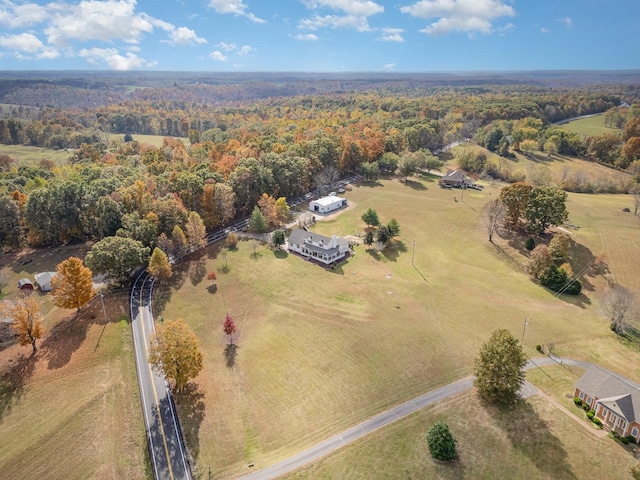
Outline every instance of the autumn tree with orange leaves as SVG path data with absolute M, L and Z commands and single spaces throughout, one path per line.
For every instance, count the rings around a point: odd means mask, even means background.
M 83 265 L 83 261 L 76 257 L 70 257 L 56 266 L 57 274 L 51 281 L 53 301 L 56 306 L 63 308 L 71 309 L 76 308 L 78 312 L 82 306 L 90 300 L 95 294 L 93 287 L 92 274 L 91 270 Z
M 13 319 L 12 329 L 18 334 L 18 341 L 20 345 L 24 346 L 32 344 L 32 353 L 36 354 L 37 350 L 36 341 L 43 335 L 44 331 L 42 324 L 42 315 L 40 311 L 40 306 L 35 296 L 31 295 L 20 295 L 17 299 L 12 302 L 7 302 L 2 310 L 2 314 L 7 317 Z

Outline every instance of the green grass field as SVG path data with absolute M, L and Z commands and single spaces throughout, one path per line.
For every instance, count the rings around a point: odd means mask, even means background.
M 450 479 L 470 478 L 475 479 L 582 479 L 586 478 L 629 479 L 629 470 L 636 462 L 631 454 L 611 439 L 598 437 L 540 397 L 532 397 L 518 407 L 503 409 L 484 405 L 472 391 L 421 411 L 376 432 L 285 478 L 289 480 L 310 478 L 319 479 L 398 479 L 417 478 Z M 446 421 L 457 440 L 458 459 L 452 462 L 439 462 L 432 460 L 427 446 L 426 437 L 429 427 L 438 421 Z
M 63 166 L 68 164 L 68 160 L 71 155 L 71 153 L 64 150 L 55 150 L 29 146 L 17 145 L 4 145 L 0 144 L 0 155 L 7 155 L 17 160 L 19 165 L 38 166 L 41 160 L 47 159 L 53 161 L 58 166 Z
M 165 136 L 157 135 L 150 135 L 132 134 L 133 140 L 146 144 L 159 148 L 162 147 Z M 183 142 L 187 148 L 190 146 L 189 138 L 174 137 Z M 123 135 L 112 134 L 113 137 L 123 137 Z
M 606 127 L 605 122 L 604 115 L 600 114 L 585 118 L 572 121 L 566 124 L 558 125 L 560 129 L 569 133 L 575 133 L 583 137 L 592 136 L 599 136 L 605 133 L 613 133 L 617 134 L 621 131 L 616 128 Z
M 463 202 L 459 190 L 441 190 L 432 178 L 420 178 L 406 183 L 382 180 L 378 186 L 358 185 L 346 194 L 353 207 L 331 221 L 319 222 L 313 229 L 319 233 L 345 235 L 364 231 L 360 215 L 371 206 L 385 222 L 394 216 L 403 229 L 396 248 L 377 254 L 356 246 L 356 254 L 331 272 L 313 265 L 296 256 L 259 246 L 254 254 L 253 241 L 244 241 L 224 257 L 216 245 L 203 257 L 183 265 L 172 286 L 160 287 L 156 306 L 164 318 L 184 318 L 199 336 L 205 356 L 205 368 L 197 380 L 197 389 L 178 399 L 185 433 L 201 469 L 221 479 L 247 472 L 249 462 L 260 468 L 292 455 L 389 407 L 470 374 L 477 350 L 495 328 L 510 328 L 519 338 L 525 316 L 529 318 L 524 351 L 535 356 L 535 344 L 555 343 L 557 354 L 598 361 L 612 369 L 626 364 L 625 371 L 631 378 L 640 378 L 638 351 L 623 349 L 599 313 L 597 297 L 606 280 L 590 273 L 585 278 L 584 296 L 560 300 L 531 281 L 523 271 L 525 262 L 523 240 L 499 239 L 492 246 L 479 225 L 479 212 L 484 204 L 498 195 L 500 187 L 487 185 L 483 192 L 465 191 Z M 575 271 L 603 252 L 613 274 L 630 289 L 639 288 L 637 248 L 640 239 L 637 218 L 620 210 L 632 202 L 627 195 L 611 196 L 569 195 L 570 221 L 581 228 L 572 232 Z M 237 350 L 226 349 L 221 323 L 227 312 L 234 316 L 240 332 Z M 207 271 L 218 270 L 218 290 L 208 293 Z

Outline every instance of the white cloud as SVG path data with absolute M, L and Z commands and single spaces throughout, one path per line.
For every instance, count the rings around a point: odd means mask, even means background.
M 236 16 L 244 16 L 254 23 L 267 23 L 262 19 L 257 17 L 253 14 L 247 11 L 248 6 L 244 4 L 242 0 L 209 0 L 209 5 L 216 13 L 225 14 L 232 14 Z
M 549 29 L 544 27 L 541 27 L 540 31 L 544 34 L 549 33 Z
M 384 7 L 370 0 L 301 0 L 307 7 L 313 10 L 324 7 L 329 8 L 333 10 L 342 11 L 348 15 L 367 17 L 384 11 Z
M 316 16 L 310 19 L 300 19 L 298 26 L 299 29 L 316 30 L 327 28 L 350 28 L 362 32 L 371 30 L 366 17 L 352 16 L 341 16 L 329 15 L 322 17 L 316 15 Z
M 231 51 L 235 50 L 237 47 L 235 43 L 229 43 L 221 42 L 216 45 L 216 46 L 228 52 Z
M 405 41 L 401 34 L 404 32 L 404 29 L 398 28 L 391 28 L 387 27 L 381 29 L 382 35 L 376 39 L 382 41 L 402 42 Z
M 326 28 L 339 28 L 354 29 L 361 32 L 371 31 L 367 17 L 384 11 L 384 7 L 373 1 L 369 0 L 299 0 L 303 3 L 310 9 L 315 11 L 317 10 L 328 9 L 338 13 L 338 15 L 330 14 L 322 16 L 316 12 L 312 18 L 302 19 L 298 22 L 298 29 L 315 30 Z
M 60 54 L 58 50 L 52 47 L 44 45 L 41 40 L 31 33 L 22 33 L 13 35 L 4 35 L 0 36 L 0 48 L 12 51 L 16 57 L 21 58 L 50 59 L 58 57 Z
M 244 56 L 254 52 L 256 50 L 255 49 L 248 45 L 244 45 L 238 50 L 237 55 L 242 56 Z
M 217 61 L 226 62 L 228 58 L 219 51 L 212 51 L 209 55 L 209 57 L 213 60 Z
M 317 35 L 310 33 L 306 34 L 298 34 L 293 37 L 296 39 L 302 41 L 318 41 L 319 37 Z
M 559 18 L 555 20 L 565 25 L 567 29 L 568 28 L 572 28 L 573 24 L 573 20 L 569 17 L 562 17 L 564 18 Z
M 101 62 L 106 63 L 111 69 L 123 71 L 139 69 L 145 67 L 151 67 L 157 64 L 157 62 L 148 62 L 142 58 L 131 52 L 127 52 L 125 57 L 121 55 L 116 48 L 92 48 L 90 49 L 83 49 L 78 52 L 78 56 L 85 58 L 89 64 L 97 65 Z
M 17 28 L 31 26 L 43 22 L 48 16 L 46 7 L 32 3 L 15 4 L 14 2 L 3 0 L 0 5 L 0 25 L 5 25 L 9 28 Z
M 44 31 L 48 36 L 49 43 L 58 46 L 68 46 L 71 40 L 79 40 L 83 41 L 96 40 L 106 41 L 121 40 L 130 43 L 137 43 L 145 33 L 153 32 L 153 19 L 145 14 L 138 15 L 134 13 L 136 3 L 135 0 L 108 0 L 104 1 L 84 0 L 76 5 L 60 3 L 48 5 L 51 17 L 49 21 L 49 25 Z
M 502 0 L 421 0 L 409 6 L 400 7 L 401 12 L 406 13 L 414 17 L 426 19 L 439 18 L 421 31 L 433 36 L 445 35 L 451 32 L 465 32 L 471 34 L 478 33 L 489 34 L 493 32 L 493 21 L 504 16 L 513 17 L 516 11 Z
M 180 27 L 171 31 L 169 35 L 171 39 L 168 43 L 180 46 L 191 46 L 199 44 L 206 44 L 207 40 L 196 35 L 195 31 L 185 27 Z
M 394 69 L 396 65 L 395 63 L 388 63 L 390 64 L 386 64 L 383 66 L 383 70 L 389 72 L 394 71 Z

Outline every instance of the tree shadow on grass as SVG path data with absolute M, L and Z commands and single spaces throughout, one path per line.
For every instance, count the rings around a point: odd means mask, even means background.
M 22 355 L 11 365 L 9 369 L 0 376 L 0 422 L 5 415 L 10 412 L 15 404 L 19 402 L 24 392 L 24 386 L 33 373 L 37 359 L 37 354 L 26 356 Z
M 237 345 L 233 344 L 227 344 L 227 345 L 224 351 L 224 355 L 227 368 L 232 368 L 235 366 L 235 362 L 237 354 L 237 349 L 238 349 Z
M 196 286 L 201 283 L 204 279 L 207 273 L 206 266 L 206 260 L 203 255 L 201 258 L 189 262 L 189 268 L 188 272 L 190 281 L 193 286 Z
M 284 259 L 288 257 L 288 252 L 285 250 L 279 249 L 281 250 L 274 250 L 274 256 L 279 259 Z
M 193 457 L 197 459 L 199 452 L 199 433 L 200 427 L 206 415 L 206 409 L 204 400 L 205 396 L 196 383 L 190 382 L 185 386 L 181 392 L 177 392 L 174 396 L 176 403 L 176 407 L 179 413 L 181 428 L 187 445 Z
M 403 241 L 395 240 L 381 252 L 386 259 L 390 261 L 396 262 L 400 254 L 407 252 L 407 248 Z
M 357 186 L 360 187 L 371 187 L 369 188 L 379 187 L 383 185 L 380 181 L 376 180 L 371 180 L 369 181 L 363 181 L 358 183 Z
M 415 190 L 427 190 L 427 187 L 421 182 L 408 179 L 401 183 Z
M 532 463 L 545 477 L 557 479 L 577 479 L 567 458 L 567 453 L 559 439 L 552 434 L 546 421 L 542 419 L 528 402 L 521 400 L 514 405 L 506 406 L 497 405 L 482 400 L 481 403 L 495 423 L 507 436 L 513 447 L 529 459 Z
M 506 263 L 512 268 L 517 271 L 526 275 L 526 271 L 523 266 L 506 251 L 501 247 L 495 243 L 491 243 L 495 250 L 495 256 Z
M 442 461 L 436 460 L 430 457 L 431 462 L 434 464 L 438 479 L 445 479 L 456 480 L 464 478 L 466 474 L 465 470 L 466 470 L 464 463 L 458 458 L 451 461 Z M 412 478 L 410 475 L 405 478 Z
M 95 323 L 96 315 L 91 313 L 83 312 L 77 318 L 75 313 L 60 322 L 52 329 L 47 337 L 42 341 L 40 349 L 42 354 L 47 360 L 47 365 L 48 369 L 56 369 L 61 368 L 69 362 L 73 354 L 79 349 L 86 339 L 88 329 L 91 323 Z

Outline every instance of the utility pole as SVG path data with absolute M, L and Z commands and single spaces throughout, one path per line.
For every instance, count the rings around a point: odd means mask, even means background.
M 100 296 L 103 312 L 105 320 L 105 323 L 108 322 L 106 311 L 103 298 L 103 293 L 104 292 L 100 291 Z
M 521 342 L 521 346 L 523 346 L 524 337 L 527 325 L 528 325 L 528 317 L 526 317 L 524 321 L 522 336 Z
M 413 240 L 412 243 L 412 266 L 414 266 L 415 247 L 415 240 Z

